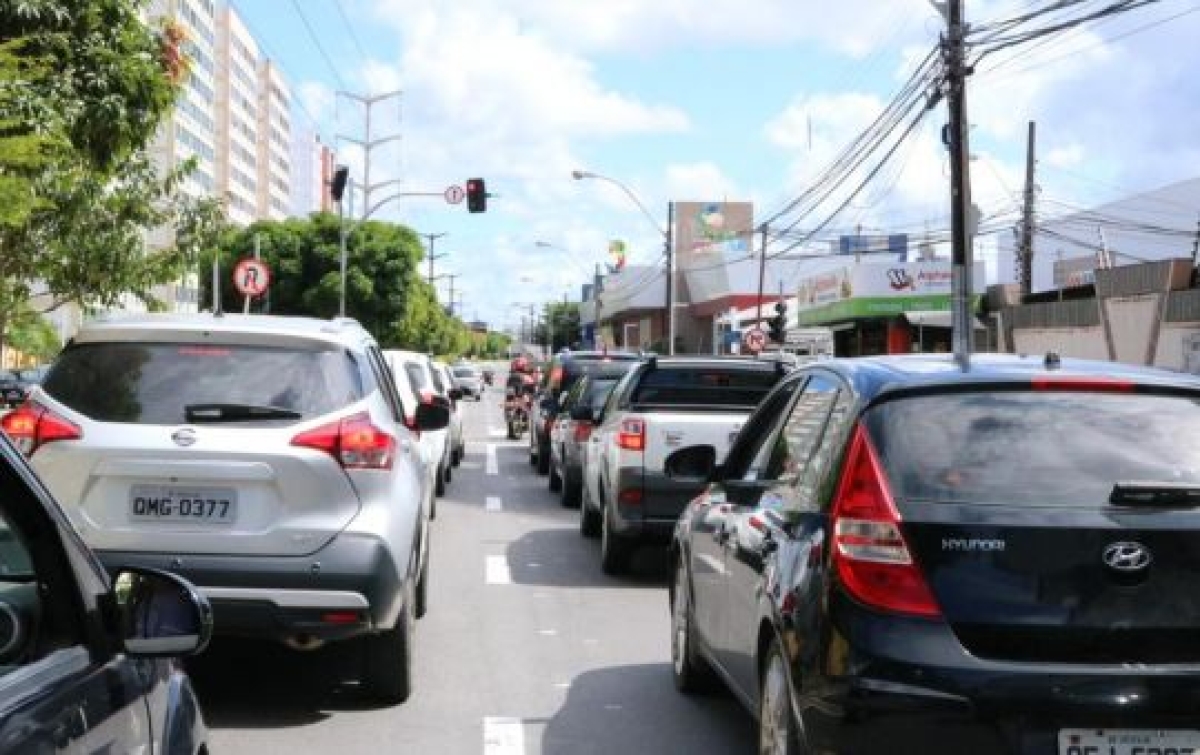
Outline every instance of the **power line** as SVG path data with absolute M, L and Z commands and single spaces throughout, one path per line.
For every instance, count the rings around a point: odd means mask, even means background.
M 339 87 L 343 90 L 347 88 L 331 58 L 323 47 L 318 36 L 303 11 L 298 0 L 291 0 L 292 5 L 296 11 L 309 34 L 314 44 L 326 63 Z
M 345 11 L 342 0 L 335 0 L 335 4 L 339 14 L 343 21 L 355 47 L 364 63 L 368 62 L 369 57 L 364 51 L 364 49 Z

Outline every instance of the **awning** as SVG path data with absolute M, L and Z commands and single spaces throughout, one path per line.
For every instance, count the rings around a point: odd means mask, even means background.
M 911 326 L 927 327 L 952 328 L 952 312 L 945 310 L 918 310 L 902 313 Z M 987 330 L 973 315 L 972 320 L 976 330 Z

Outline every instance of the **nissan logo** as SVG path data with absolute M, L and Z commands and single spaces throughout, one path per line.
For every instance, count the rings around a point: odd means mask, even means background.
M 1146 569 L 1152 561 L 1152 557 L 1148 548 L 1140 543 L 1132 542 L 1117 542 L 1109 545 L 1104 549 L 1102 556 L 1103 561 L 1109 568 L 1122 573 L 1132 573 Z
M 174 432 L 171 436 L 172 441 L 177 445 L 183 447 L 188 447 L 192 445 L 196 442 L 196 438 L 195 431 L 189 428 L 184 428 Z

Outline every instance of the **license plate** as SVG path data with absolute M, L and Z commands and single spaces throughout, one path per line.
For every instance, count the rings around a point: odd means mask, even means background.
M 208 524 L 225 524 L 234 522 L 236 514 L 236 491 L 228 488 L 179 487 L 167 486 L 133 486 L 130 495 L 130 511 L 133 518 L 140 521 L 194 522 Z
M 1058 737 L 1059 755 L 1200 755 L 1200 731 L 1190 730 L 1093 729 L 1061 729 Z

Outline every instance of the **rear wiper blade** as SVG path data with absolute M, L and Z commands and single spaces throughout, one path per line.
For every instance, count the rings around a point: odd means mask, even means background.
M 267 419 L 299 419 L 303 417 L 301 413 L 293 410 L 275 406 L 226 403 L 203 403 L 184 406 L 186 422 L 216 422 Z
M 1167 506 L 1200 507 L 1200 485 L 1188 483 L 1141 481 L 1123 481 L 1115 483 L 1109 497 L 1109 504 L 1128 506 Z

